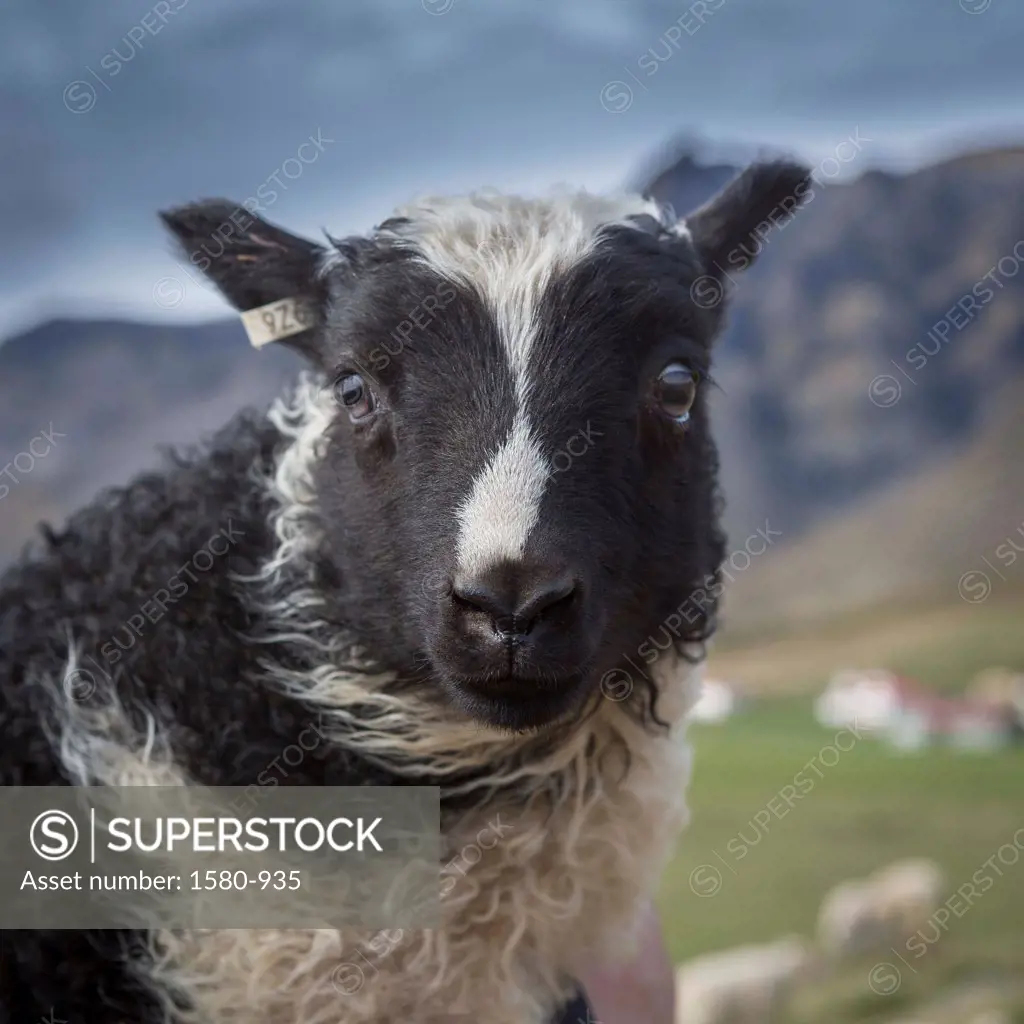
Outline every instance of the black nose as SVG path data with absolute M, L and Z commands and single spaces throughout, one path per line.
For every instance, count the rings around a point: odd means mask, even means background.
M 576 590 L 576 581 L 569 572 L 546 570 L 538 567 L 504 566 L 467 579 L 455 580 L 451 598 L 463 611 L 486 615 L 496 633 L 504 639 L 510 640 L 530 634 L 539 621 L 572 604 Z

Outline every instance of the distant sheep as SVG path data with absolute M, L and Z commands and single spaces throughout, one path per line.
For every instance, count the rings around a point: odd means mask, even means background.
M 828 893 L 819 911 L 818 936 L 824 951 L 834 957 L 850 957 L 900 944 L 924 926 L 940 905 L 944 895 L 943 873 L 934 862 L 926 859 L 909 859 L 894 863 L 865 879 L 842 882 Z
M 797 937 L 787 937 L 766 945 L 749 945 L 699 957 L 682 965 L 677 972 L 677 1021 L 681 1024 L 770 1024 L 777 1020 L 794 988 L 811 966 L 812 958 L 805 943 Z
M 695 694 L 693 669 L 714 626 L 724 545 L 706 383 L 713 339 L 722 325 L 725 274 L 751 262 L 745 248 L 791 214 L 810 189 L 804 167 L 757 163 L 684 221 L 647 199 L 570 193 L 536 201 L 488 194 L 410 204 L 366 236 L 319 244 L 296 237 L 228 201 L 204 201 L 163 215 L 188 256 L 242 312 L 293 298 L 292 320 L 265 320 L 259 341 L 278 339 L 307 358 L 309 374 L 265 416 L 241 414 L 207 445 L 98 498 L 5 573 L 0 599 L 0 784 L 254 784 L 313 720 L 326 738 L 289 770 L 288 785 L 439 785 L 446 861 L 456 856 L 498 813 L 515 826 L 445 895 L 440 929 L 405 933 L 356 991 L 341 995 L 331 974 L 366 935 L 318 931 L 8 933 L 0 966 L 0 1022 L 58 1019 L 74 1024 L 293 1024 L 451 1021 L 454 1008 L 487 1024 L 540 1024 L 571 991 L 573 967 L 589 952 L 614 949 L 657 880 L 686 816 L 683 796 L 689 761 L 680 725 Z

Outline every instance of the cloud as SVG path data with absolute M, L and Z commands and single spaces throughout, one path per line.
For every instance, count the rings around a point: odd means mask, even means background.
M 667 32 L 690 8 L 668 0 L 567 0 L 561 3 L 494 4 L 487 0 L 452 0 L 442 15 L 429 14 L 427 0 L 376 0 L 362 4 L 264 0 L 165 0 L 163 19 L 153 18 L 161 4 L 128 0 L 86 6 L 74 0 L 6 0 L 5 32 L 0 38 L 0 213 L 6 238 L 0 257 L 0 325 L 34 293 L 39 301 L 86 294 L 95 282 L 97 253 L 111 269 L 166 257 L 152 217 L 154 209 L 205 194 L 248 195 L 318 128 L 340 141 L 275 207 L 274 214 L 291 223 L 365 230 L 385 212 L 376 202 L 424 191 L 535 179 L 549 169 L 552 182 L 587 168 L 642 160 L 646 148 L 682 128 L 710 136 L 809 147 L 870 121 L 879 138 L 911 146 L 924 129 L 962 131 L 984 109 L 992 122 L 1009 120 L 1020 99 L 1012 89 L 1020 63 L 1012 41 L 1024 27 L 1024 8 L 998 3 L 983 15 L 969 16 L 954 2 L 866 0 L 854 6 L 781 0 L 769 9 L 753 0 L 725 0 L 695 35 L 681 34 L 675 56 L 633 87 L 636 100 L 625 114 L 611 115 L 599 103 L 603 85 L 637 74 L 637 60 L 647 51 L 665 52 Z M 144 305 L 147 282 L 134 282 L 124 300 Z M 941 69 L 953 61 L 962 72 L 955 80 Z M 106 277 L 103 304 L 118 288 Z

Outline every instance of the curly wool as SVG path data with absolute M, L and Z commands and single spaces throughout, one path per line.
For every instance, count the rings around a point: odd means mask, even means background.
M 569 993 L 568 981 L 587 944 L 606 954 L 628 945 L 635 910 L 660 875 L 687 815 L 684 798 L 691 763 L 681 724 L 695 694 L 696 676 L 688 662 L 673 657 L 654 666 L 667 731 L 646 730 L 622 703 L 604 698 L 583 725 L 554 743 L 489 731 L 415 695 L 388 691 L 387 677 L 340 669 L 332 656 L 345 641 L 323 637 L 322 599 L 311 583 L 282 597 L 282 583 L 310 577 L 306 556 L 315 549 L 315 492 L 310 471 L 328 416 L 315 380 L 302 381 L 291 404 L 278 403 L 271 420 L 290 441 L 268 482 L 276 505 L 273 526 L 278 548 L 249 582 L 270 626 L 261 637 L 267 682 L 323 712 L 324 730 L 340 743 L 386 765 L 431 779 L 470 777 L 444 789 L 476 792 L 476 807 L 445 818 L 444 844 L 453 859 L 496 814 L 506 816 L 512 831 L 459 877 L 442 899 L 442 926 L 436 930 L 406 931 L 382 959 L 372 954 L 373 935 L 358 932 L 288 931 L 163 932 L 152 936 L 151 984 L 164 995 L 169 1020 L 207 1024 L 254 1020 L 298 1024 L 403 1020 L 440 1024 L 459 1012 L 500 1024 L 541 1024 Z M 272 653 L 277 645 L 305 644 L 323 660 L 309 671 L 285 667 Z

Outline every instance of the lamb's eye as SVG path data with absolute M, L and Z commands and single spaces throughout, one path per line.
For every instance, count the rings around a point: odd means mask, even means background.
M 679 423 L 685 423 L 689 420 L 690 412 L 696 396 L 698 377 L 697 373 L 683 362 L 672 362 L 663 369 L 655 381 L 655 397 L 662 410 Z
M 373 412 L 376 406 L 375 396 L 370 388 L 359 374 L 348 374 L 342 376 L 335 382 L 334 393 L 336 400 L 347 410 L 351 420 L 355 422 L 365 419 Z

